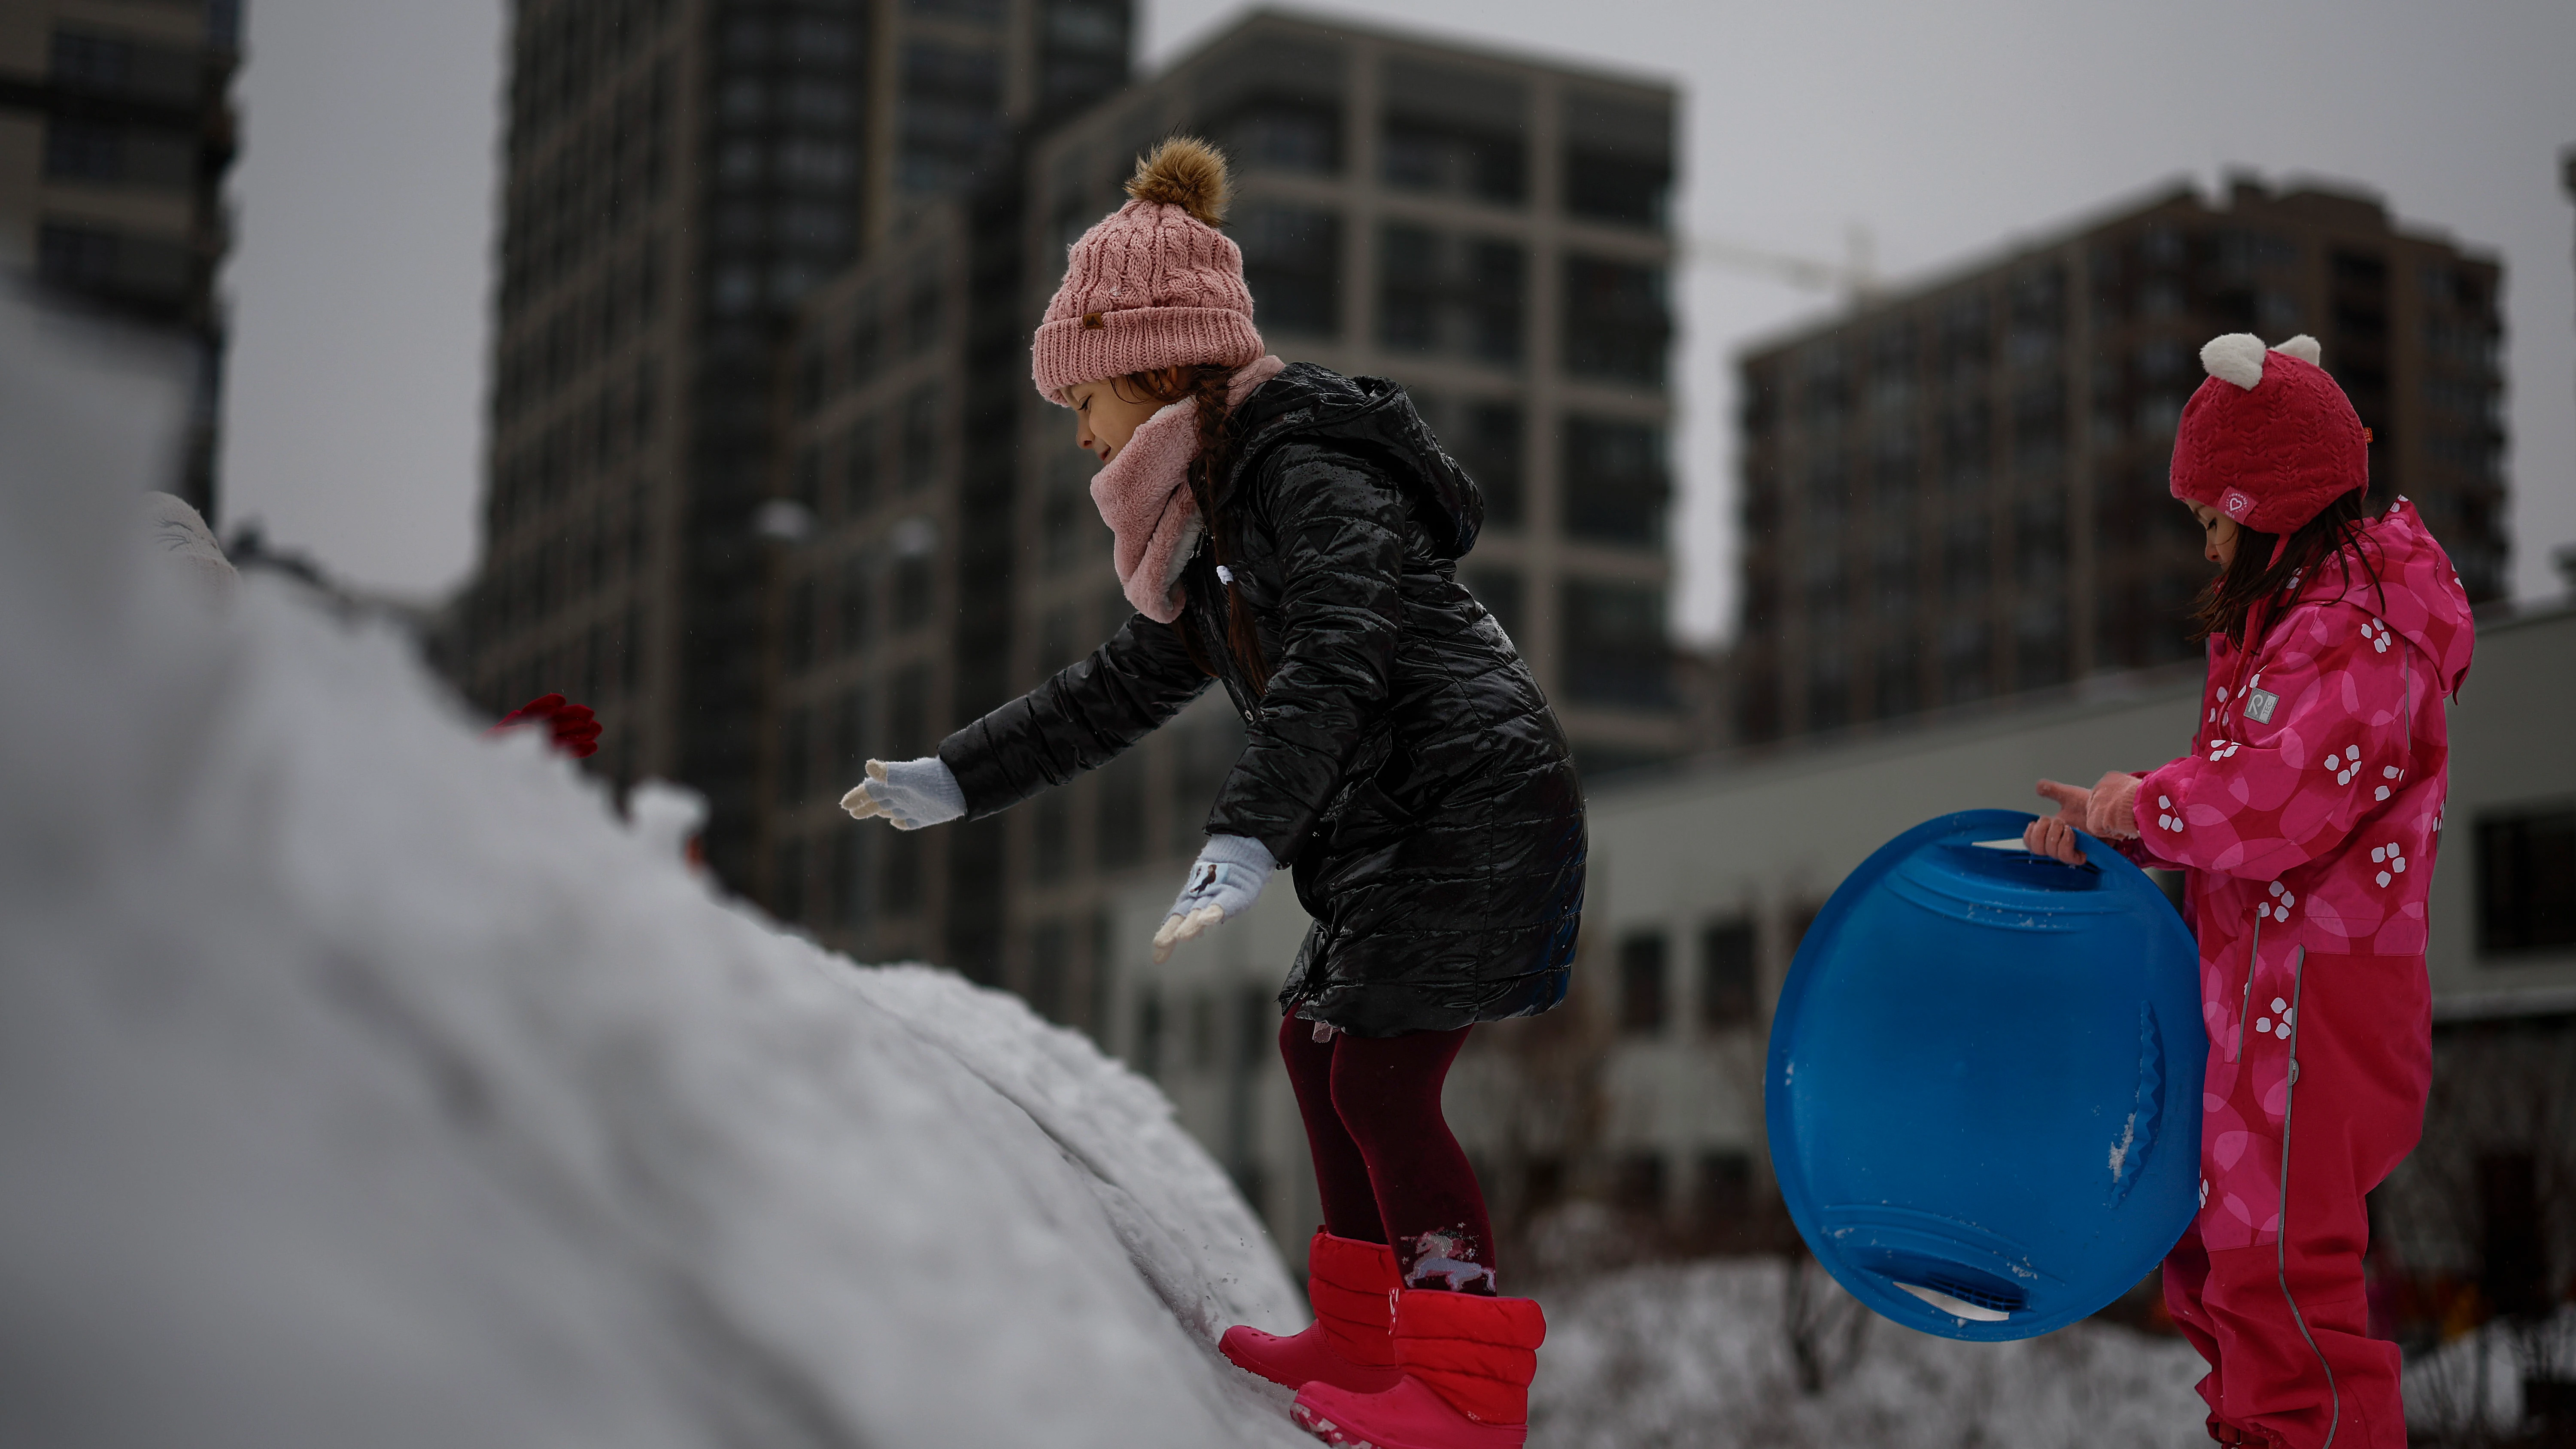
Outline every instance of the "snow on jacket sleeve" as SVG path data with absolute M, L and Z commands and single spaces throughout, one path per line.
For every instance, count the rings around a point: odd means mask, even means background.
M 1401 632 L 1400 584 L 1410 504 L 1399 487 L 1346 457 L 1300 448 L 1261 470 L 1263 511 L 1276 543 L 1283 584 L 1276 614 L 1280 652 L 1249 728 L 1248 745 L 1219 793 L 1207 829 L 1261 840 L 1281 862 L 1290 864 L 1341 784 L 1344 766 L 1385 705 Z
M 956 731 L 941 743 L 937 754 L 957 778 L 968 802 L 968 819 L 982 819 L 1102 765 L 1173 717 L 1208 686 L 1209 679 L 1190 659 L 1175 629 L 1136 614 L 1090 657 L 1070 665 L 1032 691 Z
M 2295 608 L 2272 629 L 2240 698 L 2227 701 L 2196 752 L 2146 775 L 2135 801 L 2136 822 L 2149 851 L 2163 861 L 2256 881 L 2276 879 L 2285 871 L 2334 851 L 2399 783 L 2409 765 L 2412 692 L 2426 687 L 2407 644 L 2376 619 L 2346 603 Z

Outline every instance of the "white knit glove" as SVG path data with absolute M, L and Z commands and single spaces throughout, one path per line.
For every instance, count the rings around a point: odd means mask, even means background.
M 1154 960 L 1158 965 L 1168 961 L 1174 946 L 1242 913 L 1256 900 L 1276 865 L 1265 845 L 1244 836 L 1210 835 L 1168 917 L 1153 937 Z
M 944 762 L 934 756 L 889 764 L 872 758 L 866 762 L 866 780 L 842 796 L 841 805 L 855 820 L 882 816 L 898 829 L 912 830 L 961 818 L 967 809 L 961 786 Z

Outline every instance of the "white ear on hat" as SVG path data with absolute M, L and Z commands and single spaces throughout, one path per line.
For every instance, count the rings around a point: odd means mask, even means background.
M 2302 333 L 2270 349 L 2315 366 L 2321 366 L 2321 346 L 2313 336 Z
M 2265 347 L 2259 338 L 2249 333 L 2234 333 L 2215 337 L 2201 348 L 2200 358 L 2207 373 L 2250 391 L 2261 382 Z

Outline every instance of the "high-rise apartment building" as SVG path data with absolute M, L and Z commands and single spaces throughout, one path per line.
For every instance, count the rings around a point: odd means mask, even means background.
M 197 385 L 177 490 L 211 518 L 215 516 L 215 436 L 225 327 L 212 284 L 230 240 L 219 191 L 234 157 L 236 126 L 228 92 L 240 55 L 241 0 L 0 0 L 0 269 L 33 274 L 50 289 L 183 339 L 197 356 Z
M 1757 743 L 2190 656 L 2183 620 L 2207 576 L 2198 529 L 2167 496 L 2164 477 L 2179 409 L 2202 378 L 2198 347 L 2217 333 L 2250 330 L 2273 342 L 2309 332 L 2371 432 L 2372 497 L 2410 496 L 2454 559 L 2472 600 L 2496 599 L 2507 589 L 2498 264 L 2440 235 L 2397 227 L 2375 199 L 2308 188 L 2281 194 L 2241 179 L 2215 203 L 2188 187 L 1925 285 L 1886 295 L 1743 356 L 1742 607 L 1734 674 L 1739 734 Z
M 609 726 L 599 763 L 618 778 L 676 777 L 710 797 L 707 857 L 728 884 L 757 890 L 764 874 L 776 711 L 779 568 L 811 517 L 777 510 L 785 352 L 799 308 L 820 285 L 892 245 L 926 208 L 1011 181 L 1027 127 L 1115 88 L 1127 75 L 1129 0 L 520 0 L 514 12 L 484 565 L 462 611 L 461 668 L 469 693 L 496 709 L 553 688 L 592 700 Z

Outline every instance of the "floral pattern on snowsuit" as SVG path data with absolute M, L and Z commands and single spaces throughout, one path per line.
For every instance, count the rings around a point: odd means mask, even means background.
M 2447 785 L 2447 698 L 2465 678 L 2474 641 L 2468 603 L 2447 558 L 2403 499 L 2366 529 L 2361 552 L 2377 573 L 2333 557 L 2247 621 L 2250 651 L 2214 639 L 2192 753 L 2142 777 L 2134 809 L 2139 838 L 2122 847 L 2139 862 L 2185 870 L 2209 1043 L 2204 1076 L 2200 1213 L 2164 1265 L 2166 1299 L 2177 1324 L 2212 1366 L 2200 1386 L 2215 1431 L 2286 1449 L 2403 1449 L 2405 1434 L 2394 1346 L 2369 1337 L 2360 1259 L 2369 1235 L 2363 1199 L 2419 1138 L 2430 1071 L 2427 904 Z
M 2421 956 L 2427 943 L 2426 905 L 2447 786 L 2447 722 L 2442 703 L 2466 673 L 2474 638 L 2467 601 L 2448 559 L 2404 499 L 2365 531 L 2380 581 L 2333 558 L 2307 572 L 2288 607 L 2272 610 L 2250 658 L 2223 636 L 2213 639 L 2194 751 L 2144 777 L 2135 803 L 2140 852 L 2156 864 L 2189 870 L 2189 909 L 2199 943 L 2203 1017 L 2212 1044 L 2204 1090 L 2203 1234 L 2211 1250 L 2268 1243 L 2278 1234 L 2280 1139 L 2303 954 Z

